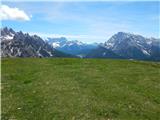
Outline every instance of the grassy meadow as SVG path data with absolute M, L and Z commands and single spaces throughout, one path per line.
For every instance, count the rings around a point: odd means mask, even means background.
M 96 59 L 60 58 L 8 58 L 6 59 L 2 59 L 1 70 L 1 93 L 2 91 L 1 99 L 2 105 L 1 114 L 2 120 L 160 120 L 160 63 L 138 61 L 102 59 Z

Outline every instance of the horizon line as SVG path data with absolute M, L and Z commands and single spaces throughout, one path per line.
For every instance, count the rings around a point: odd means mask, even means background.
M 107 37 L 107 35 L 102 37 L 102 36 L 89 35 L 85 34 L 82 35 L 78 34 L 79 35 L 75 34 L 77 35 L 73 34 L 53 34 L 55 33 L 51 34 L 36 32 L 29 32 L 21 30 L 19 30 L 17 31 L 10 27 L 4 26 L 5 27 L 1 26 L 0 30 L 1 28 L 1 30 L 5 28 L 10 29 L 11 29 L 16 32 L 20 32 L 20 31 L 24 33 L 24 34 L 28 34 L 32 36 L 36 35 L 40 37 L 45 41 L 47 38 L 65 38 L 69 41 L 72 41 L 77 40 L 84 43 L 103 43 L 107 41 L 113 36 L 116 34 L 118 34 L 120 32 L 133 35 L 145 37 L 144 38 L 152 39 L 151 38 L 160 40 L 160 37 L 154 37 L 152 36 L 148 37 L 144 35 L 134 32 L 126 32 L 122 31 L 116 32 L 113 34 Z M 93 40 L 100 39 L 104 39 L 104 41 L 102 42 L 99 41 L 95 42 L 94 41 L 92 42 L 83 41 L 82 39 L 88 39 Z

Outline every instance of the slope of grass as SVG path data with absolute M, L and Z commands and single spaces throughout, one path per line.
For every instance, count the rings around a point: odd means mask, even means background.
M 21 59 L 15 58 L 17 59 L 2 59 L 2 79 L 1 83 L 2 95 L 2 120 L 160 120 L 160 63 L 145 62 L 139 61 L 117 60 L 95 59 L 47 59 L 29 58 Z

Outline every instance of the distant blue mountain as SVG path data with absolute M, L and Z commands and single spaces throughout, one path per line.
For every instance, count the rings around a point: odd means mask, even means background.
M 97 43 L 89 44 L 84 43 L 76 40 L 70 41 L 69 42 L 66 38 L 62 37 L 60 38 L 47 38 L 48 43 L 50 44 L 56 49 L 69 54 L 76 55 L 76 56 L 83 57 L 87 55 L 90 51 L 96 48 L 97 48 L 98 44 Z

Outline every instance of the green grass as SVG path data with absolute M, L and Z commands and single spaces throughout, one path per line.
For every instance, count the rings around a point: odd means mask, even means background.
M 160 120 L 160 64 L 158 63 L 137 61 L 119 60 L 95 59 L 49 59 L 29 58 L 21 59 L 15 58 L 17 59 L 2 59 L 2 64 L 1 87 L 2 95 L 1 99 L 2 103 L 2 120 Z

